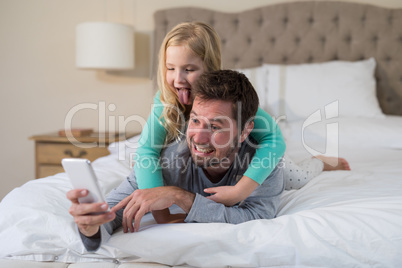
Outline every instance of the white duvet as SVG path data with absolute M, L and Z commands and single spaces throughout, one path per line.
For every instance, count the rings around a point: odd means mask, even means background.
M 339 119 L 339 153 L 349 161 L 352 171 L 324 172 L 299 190 L 287 191 L 283 193 L 277 218 L 270 220 L 256 220 L 237 225 L 213 223 L 207 224 L 179 224 L 155 225 L 150 214 L 146 217 L 139 232 L 125 235 L 120 229 L 95 253 L 87 253 L 82 245 L 72 218 L 67 211 L 70 205 L 64 194 L 72 187 L 64 173 L 29 182 L 9 193 L 0 204 L 0 258 L 58 262 L 127 261 L 143 262 L 147 261 L 171 265 L 214 267 L 230 266 L 237 267 L 297 266 L 308 267 L 397 267 L 402 261 L 402 117 L 388 117 L 374 122 L 366 119 Z M 301 142 L 301 124 L 296 123 L 283 130 L 288 140 L 288 153 L 296 160 L 308 156 L 305 146 L 316 149 L 325 148 L 326 134 L 324 125 L 306 128 L 304 133 L 305 145 Z M 105 193 L 118 185 L 130 172 L 127 161 L 118 161 L 115 147 L 112 154 L 97 160 L 93 164 Z

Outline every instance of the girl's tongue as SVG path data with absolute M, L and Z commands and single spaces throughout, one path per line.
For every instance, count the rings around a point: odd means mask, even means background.
M 178 89 L 179 99 L 180 102 L 185 105 L 189 105 L 191 104 L 190 101 L 190 94 L 191 94 L 189 90 L 184 88 L 180 88 L 182 89 Z

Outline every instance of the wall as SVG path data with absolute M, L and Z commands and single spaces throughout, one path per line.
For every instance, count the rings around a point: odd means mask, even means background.
M 0 0 L 0 117 L 1 129 L 0 136 L 2 143 L 0 154 L 0 200 L 11 190 L 34 178 L 34 142 L 27 139 L 32 135 L 56 131 L 63 128 L 66 115 L 70 109 L 81 103 L 114 104 L 117 108 L 113 111 L 107 111 L 106 118 L 122 116 L 126 118 L 132 115 L 139 115 L 147 119 L 154 92 L 149 72 L 149 67 L 153 25 L 153 12 L 158 9 L 182 6 L 196 6 L 230 12 L 234 12 L 274 3 L 285 2 L 280 0 L 256 0 L 252 1 L 234 0 L 209 0 L 199 1 L 173 0 L 149 0 L 145 1 L 133 0 L 34 0 Z M 106 21 L 126 23 L 134 26 L 136 30 L 136 67 L 133 71 L 115 72 L 80 70 L 75 67 L 75 26 L 84 21 Z M 73 119 L 73 127 L 90 127 L 98 130 L 99 113 L 95 110 L 80 111 Z M 402 0 L 355 0 L 351 2 L 361 2 L 393 8 L 402 8 Z M 141 131 L 141 125 L 131 121 L 125 128 L 130 131 Z M 105 128 L 109 128 L 108 121 Z
M 34 0 L 0 0 L 0 92 L 1 139 L 2 143 L 0 155 L 0 199 L 12 189 L 34 178 L 34 142 L 27 139 L 32 135 L 53 132 L 63 128 L 65 117 L 69 110 L 80 103 L 96 103 L 105 102 L 106 106 L 112 103 L 116 105 L 116 111 L 106 113 L 106 119 L 110 116 L 128 116 L 137 114 L 146 118 L 149 112 L 153 93 L 148 70 L 139 70 L 123 73 L 110 73 L 85 70 L 80 70 L 75 67 L 75 28 L 78 23 L 89 21 L 101 21 L 106 20 L 133 24 L 134 1 L 121 1 L 127 6 L 121 20 L 119 5 L 112 5 L 118 1 L 108 1 L 106 19 L 103 5 L 104 1 L 94 0 Z M 76 114 L 73 120 L 73 127 L 91 127 L 98 130 L 98 111 L 87 109 Z M 146 56 L 150 49 L 146 48 L 138 53 L 137 62 L 142 60 L 141 54 Z M 130 130 L 141 130 L 140 126 L 133 122 L 126 127 Z M 144 34 L 138 33 L 140 41 Z

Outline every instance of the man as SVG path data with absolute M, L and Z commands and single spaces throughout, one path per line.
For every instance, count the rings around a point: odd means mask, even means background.
M 186 138 L 175 142 L 164 149 L 161 155 L 161 161 L 165 186 L 155 188 L 138 190 L 134 172 L 117 188 L 108 195 L 107 203 L 79 204 L 77 199 L 87 195 L 87 190 L 73 190 L 67 193 L 67 197 L 72 201 L 70 212 L 78 226 L 85 247 L 89 250 L 97 250 L 102 239 L 107 240 L 114 230 L 122 226 L 125 232 L 138 230 L 141 219 L 147 212 L 166 209 L 176 203 L 186 214 L 168 214 L 162 219 L 156 219 L 157 222 L 216 222 L 239 223 L 255 219 L 269 219 L 275 217 L 279 201 L 279 197 L 284 188 L 283 175 L 281 169 L 277 167 L 263 183 L 245 200 L 234 206 L 228 207 L 209 199 L 203 189 L 220 186 L 234 186 L 246 170 L 255 152 L 255 147 L 248 136 L 253 128 L 253 120 L 258 108 L 258 97 L 253 87 L 244 75 L 235 71 L 222 70 L 203 74 L 193 88 L 193 105 L 188 125 Z M 109 206 L 113 208 L 106 213 Z M 100 215 L 96 212 L 105 212 Z

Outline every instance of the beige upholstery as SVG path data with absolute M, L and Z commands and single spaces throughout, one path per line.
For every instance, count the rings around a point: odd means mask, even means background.
M 337 60 L 354 61 L 374 57 L 377 62 L 376 76 L 377 80 L 377 94 L 382 108 L 385 113 L 402 115 L 402 9 L 389 9 L 363 4 L 340 2 L 301 2 L 277 4 L 238 13 L 225 13 L 199 8 L 177 8 L 155 12 L 155 50 L 156 56 L 164 36 L 172 27 L 181 22 L 197 20 L 209 23 L 216 29 L 222 39 L 223 68 L 245 68 L 258 66 L 263 63 L 284 64 L 294 64 Z

